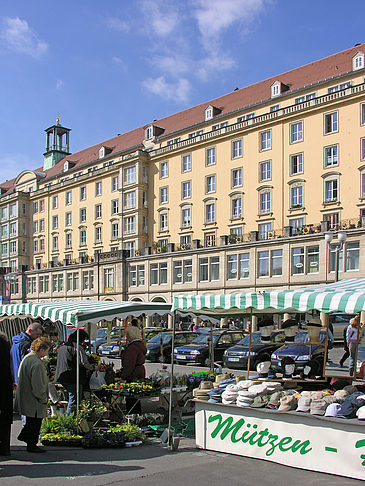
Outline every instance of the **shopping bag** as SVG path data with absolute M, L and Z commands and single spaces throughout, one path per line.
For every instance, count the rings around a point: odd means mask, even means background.
M 89 382 L 89 386 L 90 390 L 99 390 L 103 387 L 101 386 L 106 384 L 105 377 L 105 372 L 95 371 L 94 371 L 91 376 Z
M 54 384 L 50 383 L 48 385 L 49 399 L 50 399 L 52 403 L 56 404 L 59 400 L 59 398 L 57 390 Z

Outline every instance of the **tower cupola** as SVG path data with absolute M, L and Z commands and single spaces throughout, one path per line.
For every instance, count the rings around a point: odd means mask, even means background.
M 44 154 L 44 162 L 43 169 L 46 170 L 50 169 L 55 166 L 58 162 L 66 156 L 70 154 L 69 147 L 69 136 L 71 129 L 63 127 L 60 123 L 59 115 L 57 117 L 56 124 L 50 127 L 45 130 L 46 134 L 46 150 Z

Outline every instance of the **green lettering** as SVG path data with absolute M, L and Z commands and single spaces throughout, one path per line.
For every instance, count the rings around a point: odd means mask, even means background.
M 278 444 L 275 444 L 275 442 L 278 438 L 278 436 L 276 435 L 270 434 L 268 442 L 269 444 L 270 442 L 271 448 L 266 451 L 266 455 L 268 456 L 272 455 L 276 448 Z
M 292 438 L 290 437 L 285 437 L 281 439 L 278 446 L 279 446 L 279 449 L 284 452 L 290 450 L 291 446 L 286 448 L 284 446 L 292 441 Z
M 310 445 L 310 441 L 308 440 L 301 442 L 299 441 L 301 440 L 298 440 L 294 442 L 291 448 L 292 452 L 295 452 L 299 450 L 300 448 L 300 454 L 302 455 L 306 454 L 312 450 L 312 449 L 310 446 L 307 450 L 306 447 Z
M 236 439 L 236 435 L 245 422 L 244 419 L 239 419 L 236 423 L 232 425 L 233 421 L 233 417 L 228 417 L 226 420 L 222 421 L 222 415 L 218 414 L 217 415 L 208 417 L 208 422 L 211 423 L 218 420 L 218 424 L 213 432 L 212 431 L 211 437 L 214 438 L 218 435 L 221 430 L 225 427 L 220 436 L 220 439 L 223 440 L 226 438 L 229 433 L 232 433 L 231 440 L 234 444 L 242 439 Z
M 268 443 L 268 441 L 267 441 L 264 443 L 262 443 L 262 440 L 263 438 L 268 436 L 269 434 L 269 432 L 267 428 L 266 428 L 262 431 L 258 433 L 259 437 L 257 441 L 257 445 L 260 447 L 262 447 Z

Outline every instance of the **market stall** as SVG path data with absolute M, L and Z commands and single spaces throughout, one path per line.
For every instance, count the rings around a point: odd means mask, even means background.
M 275 410 L 267 409 L 271 391 L 263 383 L 273 384 L 273 380 L 263 378 L 258 382 L 246 375 L 246 381 L 242 381 L 242 376 L 226 383 L 227 391 L 223 391 L 219 382 L 211 389 L 205 384 L 196 393 L 196 442 L 198 447 L 268 460 L 297 467 L 361 479 L 365 479 L 365 456 L 362 452 L 365 445 L 365 407 L 359 415 L 354 414 L 340 419 L 341 411 L 330 418 L 325 417 L 325 408 L 330 404 L 337 408 L 344 406 L 334 401 L 333 390 L 322 391 L 320 396 L 307 396 L 301 391 L 314 383 L 315 389 L 321 389 L 321 381 L 309 379 L 290 381 L 284 375 L 274 378 L 275 385 L 282 395 Z M 358 313 L 365 311 L 365 279 L 349 279 L 331 284 L 292 290 L 271 290 L 236 294 L 184 295 L 175 297 L 172 311 L 197 315 L 226 317 L 248 313 L 252 315 L 275 313 L 307 313 L 313 311 L 324 313 L 335 311 Z M 365 406 L 365 392 L 348 390 L 348 397 L 342 397 L 343 403 L 353 401 L 357 405 Z M 296 412 L 296 406 L 302 392 L 304 400 L 313 401 L 313 411 L 309 407 L 306 413 Z M 287 389 L 289 382 L 295 390 Z M 260 404 L 252 405 L 255 400 Z

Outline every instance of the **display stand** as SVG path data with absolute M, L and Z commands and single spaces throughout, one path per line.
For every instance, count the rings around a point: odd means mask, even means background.
M 198 448 L 233 454 L 271 461 L 277 463 L 308 470 L 329 473 L 359 479 L 365 479 L 365 421 L 330 418 L 298 412 L 280 412 L 276 410 L 252 408 L 243 408 L 232 405 L 225 405 L 195 400 L 196 444 Z

